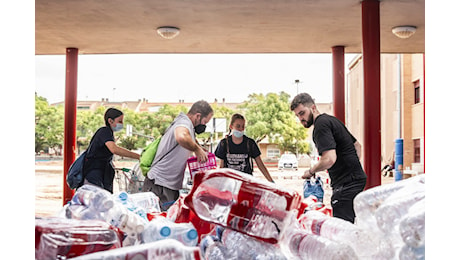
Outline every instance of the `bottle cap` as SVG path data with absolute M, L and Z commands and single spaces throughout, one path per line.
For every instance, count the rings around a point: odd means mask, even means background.
M 160 231 L 160 235 L 164 237 L 168 237 L 171 233 L 171 229 L 169 227 L 165 226 L 166 227 L 162 227 Z
M 198 234 L 196 230 L 194 229 L 192 229 L 187 232 L 187 237 L 189 240 L 193 240 L 197 238 L 198 236 Z
M 128 199 L 128 194 L 125 192 L 123 191 L 119 193 L 119 199 L 123 201 Z

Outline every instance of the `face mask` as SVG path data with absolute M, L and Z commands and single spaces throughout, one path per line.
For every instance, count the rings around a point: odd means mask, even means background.
M 233 134 L 236 138 L 240 138 L 243 137 L 244 133 L 243 131 L 233 130 Z
M 204 132 L 205 132 L 206 126 L 205 124 L 200 124 L 194 127 L 195 131 L 196 134 L 200 134 Z
M 119 131 L 123 129 L 123 124 L 119 123 L 117 123 L 115 127 L 112 127 L 112 130 L 115 132 Z

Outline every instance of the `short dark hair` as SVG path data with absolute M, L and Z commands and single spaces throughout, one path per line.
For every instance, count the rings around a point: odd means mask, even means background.
M 104 115 L 104 119 L 106 127 L 107 126 L 109 126 L 108 120 L 109 118 L 113 120 L 114 119 L 124 114 L 123 113 L 123 112 L 115 108 L 110 108 L 108 109 L 107 109 Z
M 213 110 L 209 103 L 203 100 L 201 100 L 194 103 L 188 112 L 188 114 L 194 115 L 195 114 L 199 113 L 203 116 L 201 117 L 206 117 L 211 113 L 213 113 Z
M 301 104 L 305 106 L 310 106 L 315 104 L 314 99 L 307 93 L 301 93 L 294 97 L 294 98 L 291 103 L 291 104 L 290 108 L 292 112 L 297 106 Z

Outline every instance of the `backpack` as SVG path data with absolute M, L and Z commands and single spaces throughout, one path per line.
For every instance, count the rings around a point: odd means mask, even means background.
M 156 139 L 151 143 L 144 148 L 140 156 L 140 168 L 142 172 L 143 175 L 146 176 L 149 170 L 156 155 L 160 141 L 161 141 L 161 137 L 160 137 Z
M 71 189 L 75 189 L 81 186 L 82 186 L 84 179 L 84 175 L 83 168 L 86 157 L 86 154 L 87 150 L 85 150 L 72 164 L 69 169 L 66 177 L 66 181 L 68 185 Z
M 160 137 L 156 139 L 151 143 L 145 147 L 141 153 L 140 158 L 140 167 L 142 174 L 146 177 L 148 172 L 153 165 L 152 164 L 155 158 L 158 148 L 159 145 L 161 141 L 161 137 Z M 176 145 L 158 160 L 159 161 L 172 151 L 178 144 L 176 144 Z M 165 130 L 165 134 L 167 130 L 168 131 L 175 122 L 174 120 L 169 127 Z

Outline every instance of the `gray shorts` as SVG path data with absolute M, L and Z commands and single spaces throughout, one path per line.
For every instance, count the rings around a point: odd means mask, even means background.
M 175 190 L 172 190 L 166 187 L 155 184 L 155 180 L 150 180 L 149 178 L 145 178 L 143 185 L 142 191 L 144 192 L 148 192 L 148 191 L 152 192 L 157 196 L 159 197 L 160 203 L 160 207 L 162 211 L 167 211 L 172 204 L 179 198 L 179 191 Z

